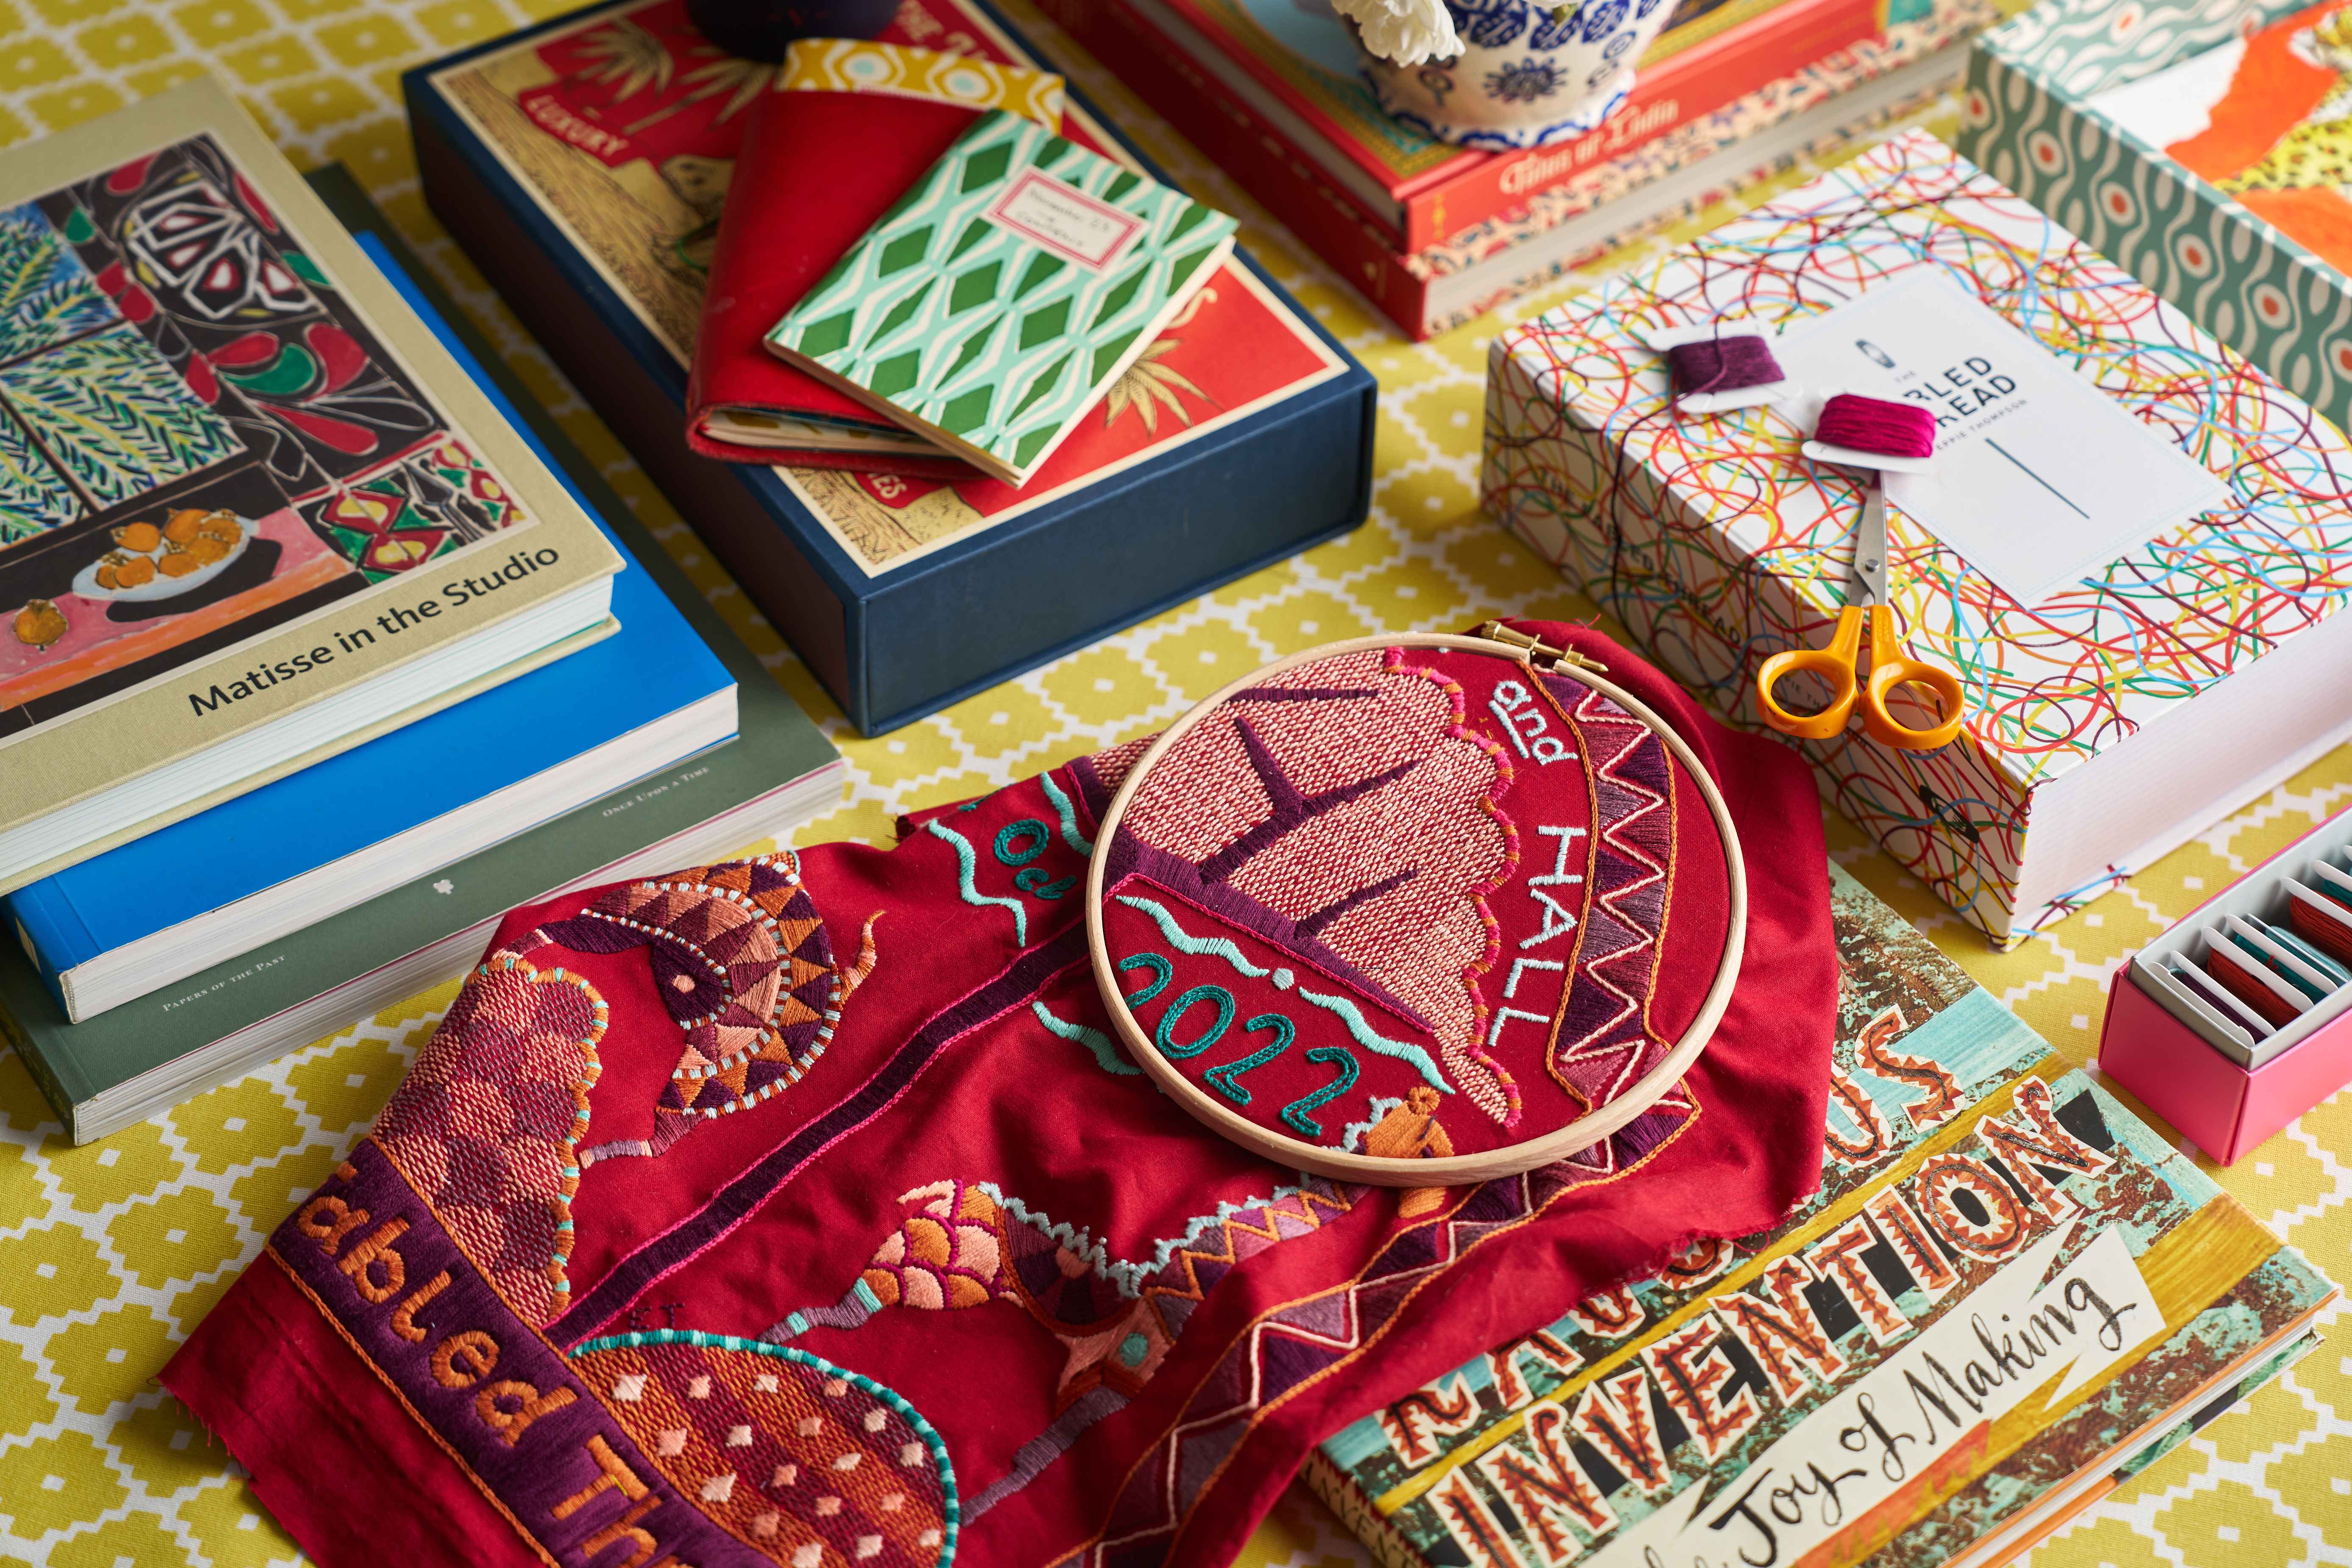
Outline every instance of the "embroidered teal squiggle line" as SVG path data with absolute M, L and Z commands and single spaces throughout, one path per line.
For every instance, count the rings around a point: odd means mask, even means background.
M 1349 1124 L 1344 1128 L 1340 1147 L 1343 1152 L 1360 1152 L 1361 1141 L 1375 1125 L 1390 1111 L 1402 1106 L 1404 1102 L 1402 1098 L 1375 1097 L 1369 1101 L 1369 1113 L 1365 1120 Z
M 1221 1203 L 1213 1213 L 1192 1219 L 1180 1236 L 1156 1243 L 1150 1263 L 1113 1259 L 1103 1244 L 1095 1240 L 1087 1228 L 1055 1221 L 985 1180 L 974 1184 L 1013 1219 L 1027 1226 L 1084 1259 L 1097 1276 L 1108 1281 L 1127 1299 L 1139 1297 L 1144 1282 L 1163 1268 L 1177 1251 L 1196 1242 L 1203 1232 L 1244 1210 L 1275 1203 L 1305 1191 L 1303 1185 L 1280 1185 L 1265 1196 L 1236 1203 Z
M 1454 1091 L 1434 1062 L 1423 1048 L 1413 1043 L 1391 1039 L 1373 1031 L 1353 1001 L 1345 997 L 1328 996 L 1300 987 L 1297 993 L 1301 999 L 1338 1015 L 1347 1026 L 1352 1037 L 1363 1048 L 1403 1061 L 1415 1069 L 1431 1086 L 1449 1095 Z
M 959 863 L 960 895 L 963 901 L 975 907 L 994 906 L 1005 908 L 1011 911 L 1015 921 L 1017 944 L 1026 946 L 1025 910 L 1017 900 L 982 895 L 976 888 L 977 857 L 971 841 L 936 818 L 926 824 L 927 831 L 953 846 Z
M 1339 1015 L 1358 1044 L 1373 1052 L 1406 1062 L 1434 1088 L 1446 1094 L 1456 1092 L 1427 1052 L 1413 1043 L 1391 1039 L 1375 1032 L 1351 1000 L 1296 986 L 1296 994 L 1303 1000 Z M 1170 911 L 1155 900 L 1127 895 L 1118 895 L 1118 901 L 1145 912 L 1155 921 L 1166 941 L 1187 954 L 1220 956 L 1238 972 L 1252 978 L 1271 975 L 1277 989 L 1294 989 L 1295 978 L 1288 969 L 1270 971 L 1248 963 L 1235 944 L 1226 938 L 1200 939 L 1182 930 Z
M 1058 816 L 1061 836 L 1069 847 L 1082 856 L 1091 856 L 1095 845 L 1079 831 L 1074 803 L 1066 792 L 1058 787 L 1049 773 L 1039 776 L 1039 782 Z
M 1213 955 L 1224 959 L 1235 971 L 1251 977 L 1264 977 L 1271 972 L 1249 963 L 1233 942 L 1226 938 L 1199 939 L 1182 930 L 1170 911 L 1153 900 L 1118 894 L 1118 901 L 1150 915 L 1158 925 L 1165 940 L 1179 950 L 1192 955 Z
M 1042 1002 L 1032 1001 L 1033 1013 L 1050 1032 L 1062 1038 L 1084 1045 L 1093 1055 L 1097 1066 L 1107 1072 L 1120 1076 L 1139 1076 L 1142 1069 L 1127 1059 L 1109 1037 L 1098 1030 L 1061 1019 L 1047 1009 Z

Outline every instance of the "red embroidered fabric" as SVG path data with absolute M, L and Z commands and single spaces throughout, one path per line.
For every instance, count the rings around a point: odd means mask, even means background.
M 1761 1229 L 1816 1184 L 1837 989 L 1818 804 L 1809 773 L 1790 752 L 1711 722 L 1660 675 L 1590 630 L 1529 626 L 1589 655 L 1675 727 L 1717 784 L 1741 834 L 1751 904 L 1742 978 L 1717 1036 L 1683 1086 L 1620 1136 L 1568 1163 L 1471 1188 L 1418 1193 L 1341 1185 L 1261 1163 L 1172 1110 L 1113 1040 L 1089 972 L 1078 903 L 1099 813 L 1135 748 L 1097 755 L 976 801 L 910 818 L 896 850 L 834 845 L 573 896 L 515 912 L 372 1135 L 287 1222 L 163 1375 L 250 1469 L 260 1497 L 327 1568 L 383 1560 L 815 1568 L 1223 1563 L 1327 1433 L 1697 1238 Z M 1319 923 L 1335 963 L 1315 984 L 1422 1012 L 1465 1043 L 1477 1010 L 1496 1008 L 1507 965 L 1460 978 L 1473 933 L 1437 904 L 1381 906 L 1409 878 Z M 1432 824 L 1430 899 L 1488 878 L 1503 851 L 1442 790 L 1414 804 Z M 1197 869 L 1254 825 L 1169 807 L 1138 833 Z M 1301 839 L 1283 877 L 1255 883 L 1275 900 L 1375 887 Z M 1704 992 L 1708 977 L 1668 952 L 1656 963 L 1655 1022 Z M 1478 1127 L 1433 1089 L 1385 1112 L 1397 1137 L 1414 1114 Z M 1605 1100 L 1622 1060 L 1537 1068 Z M 1393 924 L 1415 922 L 1456 978 L 1406 962 Z M 1367 1088 L 1318 1107 L 1332 1130 L 1373 1120 Z M 1400 751 L 1398 763 L 1481 765 L 1441 746 Z

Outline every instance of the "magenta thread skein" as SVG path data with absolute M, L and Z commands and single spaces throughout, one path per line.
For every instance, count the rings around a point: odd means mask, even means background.
M 1914 405 L 1853 395 L 1837 395 L 1825 402 L 1813 437 L 1819 442 L 1856 451 L 1901 458 L 1927 458 L 1934 454 L 1936 419 L 1930 412 Z

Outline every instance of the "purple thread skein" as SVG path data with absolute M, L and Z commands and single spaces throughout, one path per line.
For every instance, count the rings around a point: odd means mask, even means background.
M 1677 398 L 1720 391 L 1733 391 L 1781 381 L 1785 376 L 1764 337 L 1753 334 L 1708 340 L 1678 345 L 1664 351 Z

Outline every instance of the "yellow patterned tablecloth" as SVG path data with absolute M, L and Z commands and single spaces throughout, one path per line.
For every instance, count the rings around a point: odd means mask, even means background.
M 1313 643 L 1383 629 L 1451 628 L 1488 611 L 1581 618 L 1593 612 L 1478 511 L 1475 490 L 1486 321 L 1423 346 L 1405 345 L 1234 186 L 1100 72 L 1077 66 L 1076 79 L 1197 194 L 1242 216 L 1244 241 L 1376 372 L 1383 387 L 1372 519 L 1360 531 L 878 741 L 859 740 L 436 227 L 419 195 L 396 84 L 403 68 L 568 7 L 571 0 L 0 0 L 0 144 L 21 143 L 211 68 L 226 79 L 301 165 L 340 159 L 369 187 L 669 548 L 845 748 L 852 771 L 844 804 L 800 837 L 885 839 L 897 812 L 1006 784 L 1081 752 L 1147 732 L 1238 671 Z M 449 1000 L 445 988 L 93 1147 L 68 1149 L 21 1062 L 0 1053 L 0 1559 L 69 1568 L 238 1567 L 299 1560 L 226 1456 L 151 1380 L 172 1349 L 369 1122 Z M 2352 1562 L 2352 1337 L 2345 1333 L 2033 1555 L 2035 1568 L 2251 1568 Z M 2149 936 L 2313 823 L 2352 802 L 2352 748 L 2344 749 L 2016 952 L 1998 956 L 1842 822 L 1831 824 L 1838 860 L 1925 928 L 1977 978 L 2078 1063 L 2093 1052 L 2106 977 Z M 2352 1096 L 2339 1095 L 2219 1178 L 2333 1278 L 2352 1280 Z M 1244 1552 L 1246 1568 L 1318 1568 L 1363 1561 L 1349 1536 L 1296 1489 Z

